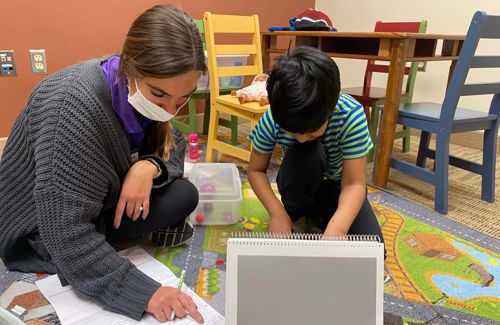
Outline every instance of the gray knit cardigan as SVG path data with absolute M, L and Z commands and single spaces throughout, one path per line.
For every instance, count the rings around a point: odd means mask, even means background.
M 48 77 L 35 88 L 27 104 L 18 117 L 9 137 L 0 165 L 0 255 L 9 269 L 31 272 L 43 272 L 56 273 L 76 290 L 111 311 L 117 312 L 138 320 L 144 312 L 149 300 L 160 284 L 146 276 L 127 260 L 120 257 L 104 238 L 104 216 L 112 215 L 119 196 L 122 182 L 132 163 L 127 137 L 112 107 L 110 91 L 100 67 L 100 60 L 93 59 L 62 70 Z M 161 165 L 164 172 L 161 180 L 155 180 L 155 186 L 165 185 L 182 174 L 182 162 L 186 143 L 177 138 L 177 150 L 171 153 L 172 158 L 169 163 Z

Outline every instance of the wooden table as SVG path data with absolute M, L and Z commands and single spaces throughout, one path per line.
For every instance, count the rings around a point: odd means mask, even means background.
M 379 140 L 376 148 L 375 167 L 373 178 L 373 183 L 377 186 L 386 187 L 392 153 L 395 129 L 399 110 L 400 96 L 406 62 L 419 61 L 417 62 L 451 60 L 448 78 L 448 82 L 453 72 L 464 39 L 464 35 L 452 35 L 409 33 L 372 32 L 308 32 L 286 31 L 274 32 L 262 31 L 262 51 L 264 71 L 268 71 L 270 67 L 270 58 L 273 53 L 284 54 L 288 48 L 278 47 L 278 37 L 285 37 L 292 38 L 295 42 L 295 46 L 306 45 L 318 48 L 325 52 L 332 57 L 371 60 L 389 61 L 389 71 L 384 104 L 384 111 L 381 123 Z

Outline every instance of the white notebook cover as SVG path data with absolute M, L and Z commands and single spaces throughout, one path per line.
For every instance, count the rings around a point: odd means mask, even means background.
M 300 239 L 258 238 L 229 238 L 227 246 L 226 290 L 226 325 L 270 324 L 275 325 L 333 324 L 352 325 L 383 325 L 383 280 L 384 246 L 372 236 L 351 236 L 335 240 L 319 240 L 316 235 L 300 234 L 292 236 Z M 251 236 L 260 237 L 274 236 L 267 234 L 255 234 Z

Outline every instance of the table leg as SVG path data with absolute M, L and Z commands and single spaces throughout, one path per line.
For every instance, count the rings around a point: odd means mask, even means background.
M 451 55 L 454 56 L 459 56 L 463 43 L 463 41 L 454 41 L 453 44 L 452 49 L 453 47 Z M 457 60 L 452 60 L 451 63 L 449 70 L 447 82 L 447 88 L 449 84 L 457 63 Z
M 376 154 L 374 171 L 373 176 L 373 183 L 377 186 L 382 187 L 386 187 L 389 173 L 390 163 L 393 147 L 395 129 L 398 116 L 402 83 L 404 78 L 405 62 L 405 58 L 407 54 L 408 46 L 408 40 L 400 39 L 396 39 L 392 41 L 390 53 L 390 65 L 383 111 L 381 125 L 379 132 L 378 141 L 376 148 Z
M 262 57 L 263 71 L 267 72 L 270 67 L 270 57 L 271 53 L 268 50 L 270 49 L 271 39 L 271 35 L 262 35 L 261 44 Z

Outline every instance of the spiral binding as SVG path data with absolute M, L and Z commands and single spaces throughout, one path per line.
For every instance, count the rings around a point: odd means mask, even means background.
M 317 241 L 321 240 L 332 241 L 371 242 L 376 242 L 381 243 L 381 238 L 377 235 L 333 235 L 325 236 L 319 233 L 277 233 L 255 232 L 233 232 L 231 235 L 232 238 L 244 238 L 267 239 L 281 239 L 304 240 L 308 240 Z

